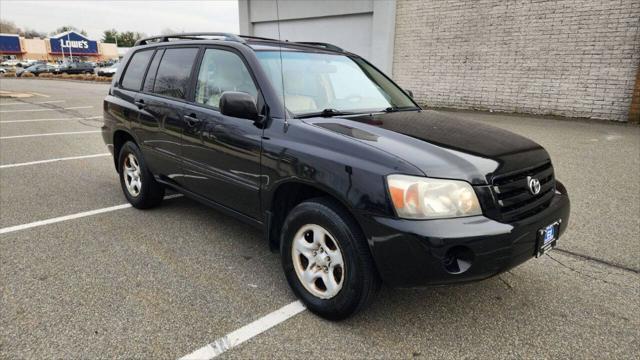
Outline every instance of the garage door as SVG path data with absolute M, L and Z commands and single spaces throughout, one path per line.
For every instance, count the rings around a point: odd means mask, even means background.
M 367 14 L 361 14 L 341 16 L 336 16 L 298 20 L 286 20 L 280 22 L 281 40 L 302 41 L 327 42 L 338 46 L 344 49 L 357 54 L 367 59 L 371 58 L 372 13 Z M 258 22 L 253 24 L 253 32 L 255 36 L 274 38 L 278 38 L 278 31 L 277 22 L 273 21 L 268 21 L 264 22 Z

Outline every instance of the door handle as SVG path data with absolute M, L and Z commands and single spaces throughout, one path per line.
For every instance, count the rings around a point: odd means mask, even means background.
M 191 115 L 186 115 L 183 117 L 189 127 L 193 127 L 197 125 L 202 121 L 196 117 L 195 114 L 189 114 Z
M 134 104 L 139 108 L 137 109 L 142 109 L 146 107 L 146 105 L 144 101 L 142 100 L 136 100 L 138 101 L 134 101 Z

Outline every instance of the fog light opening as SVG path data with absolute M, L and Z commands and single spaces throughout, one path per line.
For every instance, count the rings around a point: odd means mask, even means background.
M 472 265 L 475 257 L 473 252 L 468 248 L 464 246 L 454 246 L 448 250 L 445 256 L 442 261 L 444 267 L 446 271 L 452 274 L 461 274 L 467 271 Z

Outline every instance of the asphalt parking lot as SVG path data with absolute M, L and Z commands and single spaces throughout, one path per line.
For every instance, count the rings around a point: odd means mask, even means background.
M 280 268 L 279 255 L 270 252 L 259 231 L 183 197 L 168 198 L 161 207 L 143 212 L 126 206 L 114 168 L 99 131 L 103 97 L 109 85 L 51 80 L 1 79 L 0 90 L 34 93 L 30 98 L 0 100 L 0 358 L 180 358 L 295 301 Z M 492 124 L 528 136 L 545 146 L 553 157 L 557 177 L 566 183 L 572 202 L 571 226 L 551 255 L 528 262 L 500 276 L 473 284 L 419 289 L 383 289 L 371 307 L 353 318 L 339 323 L 324 321 L 305 310 L 223 354 L 227 358 L 535 358 L 558 357 L 587 358 L 639 358 L 640 349 L 640 127 L 600 122 L 568 121 L 483 113 L 447 112 L 447 116 L 457 116 Z M 45 221 L 73 214 L 65 220 Z

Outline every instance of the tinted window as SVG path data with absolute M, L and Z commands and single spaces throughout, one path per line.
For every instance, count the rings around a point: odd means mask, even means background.
M 153 90 L 155 80 L 156 76 L 156 72 L 160 61 L 165 50 L 159 49 L 155 54 L 148 71 L 145 79 L 143 91 L 146 92 L 152 92 Z M 117 64 L 113 66 L 117 68 Z
M 129 63 L 121 83 L 124 88 L 134 90 L 140 90 L 142 82 L 148 63 L 153 52 L 152 50 L 148 50 L 144 51 L 140 51 L 135 53 Z
M 175 48 L 173 49 L 166 49 L 164 55 L 161 60 L 158 69 L 153 89 L 153 92 L 162 95 L 181 99 L 185 98 L 188 86 L 190 73 L 195 59 L 198 52 L 198 48 Z
M 200 67 L 196 86 L 195 97 L 195 102 L 218 108 L 221 95 L 226 91 L 246 92 L 255 98 L 257 97 L 257 90 L 248 70 L 239 56 L 232 52 L 216 49 L 207 49 L 205 53 Z

